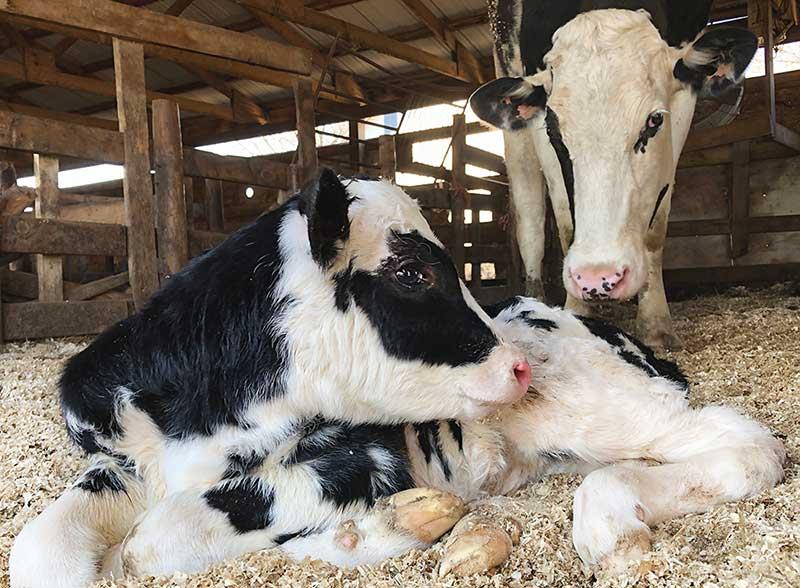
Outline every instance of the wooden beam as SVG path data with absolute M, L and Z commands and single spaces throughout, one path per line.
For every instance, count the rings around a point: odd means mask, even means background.
M 29 105 L 0 100 L 0 110 L 5 111 L 29 115 L 38 118 L 43 118 L 76 124 L 78 125 L 104 129 L 114 131 L 118 131 L 118 122 L 114 120 L 86 116 L 65 112 L 56 111 Z
M 34 165 L 37 194 L 35 205 L 35 217 L 41 219 L 58 219 L 59 191 L 58 184 L 59 162 L 57 158 L 40 155 L 34 155 Z M 59 256 L 45 255 L 39 254 L 36 258 L 38 281 L 38 297 L 41 302 L 53 302 L 62 301 L 64 292 L 62 258 Z
M 748 226 L 750 193 L 749 176 L 750 154 L 750 145 L 748 140 L 733 144 L 733 158 L 731 184 L 730 216 L 731 248 L 731 256 L 735 259 L 747 253 L 748 249 Z
M 145 91 L 144 55 L 142 47 L 132 42 L 114 39 L 115 76 L 117 91 L 118 115 L 121 130 L 124 136 L 125 158 L 123 185 L 128 231 L 128 258 L 130 277 L 135 307 L 139 311 L 158 288 L 158 269 L 155 236 L 155 210 L 150 165 L 148 120 Z
M 220 180 L 206 180 L 206 185 L 204 207 L 209 230 L 218 233 L 224 233 L 224 209 L 222 187 Z
M 288 21 L 337 37 L 349 44 L 358 47 L 366 47 L 454 78 L 469 82 L 480 82 L 459 72 L 458 64 L 450 59 L 443 58 L 390 38 L 383 33 L 371 31 L 304 6 L 300 3 L 283 0 L 234 0 L 240 4 L 258 9 Z
M 266 40 L 256 36 L 239 33 L 218 27 L 127 6 L 107 0 L 23 0 L 0 0 L 0 12 L 35 19 L 41 28 L 49 29 L 50 23 L 61 24 L 113 36 L 122 39 L 170 47 L 307 75 L 310 71 L 311 60 L 308 52 Z
M 153 101 L 153 157 L 155 173 L 155 188 L 157 211 L 157 240 L 159 255 L 163 262 L 167 276 L 177 273 L 188 261 L 188 233 L 185 196 L 183 182 L 183 152 L 181 140 L 179 107 L 174 102 L 164 101 Z
M 304 184 L 313 178 L 317 171 L 318 165 L 318 159 L 316 147 L 315 101 L 311 82 L 297 80 L 293 86 L 294 97 L 295 101 L 296 123 L 298 140 L 299 184 Z
M 381 176 L 385 179 L 394 182 L 396 175 L 396 156 L 395 135 L 383 135 L 379 137 L 379 159 Z
M 213 73 L 192 65 L 183 66 L 191 73 L 229 99 L 231 112 L 235 121 L 244 123 L 249 122 L 253 122 L 260 125 L 266 124 L 268 120 L 267 116 L 261 107 L 253 100 L 238 90 L 225 80 Z
M 7 303 L 2 305 L 2 320 L 4 324 L 6 341 L 98 334 L 114 323 L 125 319 L 129 314 L 127 301 L 107 301 L 71 302 L 48 302 Z
M 195 0 L 175 0 L 163 13 L 170 16 L 180 16 Z
M 51 255 L 76 255 L 125 256 L 127 252 L 125 227 L 116 225 L 44 219 L 36 219 L 29 216 L 15 215 L 0 217 L 0 250 L 4 253 L 39 253 Z
M 291 187 L 291 182 L 288 165 L 263 156 L 247 158 L 232 156 L 221 156 L 208 152 L 188 148 L 183 151 L 184 169 L 184 174 L 188 176 L 234 182 L 275 188 L 286 189 Z
M 453 234 L 449 249 L 460 278 L 465 279 L 465 219 L 464 215 L 468 196 L 465 185 L 466 178 L 464 152 L 466 144 L 465 118 L 463 114 L 453 115 L 452 138 L 452 165 L 451 220 Z
M 17 63 L 5 60 L 0 60 L 0 75 L 3 75 L 40 84 L 111 97 L 115 97 L 115 87 L 113 82 L 61 72 L 54 69 L 48 69 L 44 67 L 27 67 Z M 230 107 L 205 102 L 151 91 L 147 91 L 146 96 L 149 102 L 155 99 L 170 99 L 179 103 L 184 109 L 226 120 L 235 120 L 234 114 Z
M 114 289 L 125 285 L 129 283 L 129 276 L 128 272 L 124 272 L 113 275 L 83 284 L 75 285 L 67 290 L 67 297 L 69 301 L 82 301 L 91 299 L 106 293 Z
M 91 128 L 61 121 L 47 120 L 17 113 L 0 111 L 0 148 L 5 148 L 43 154 L 93 160 L 108 163 L 120 163 L 124 161 L 123 137 L 121 133 L 97 128 Z

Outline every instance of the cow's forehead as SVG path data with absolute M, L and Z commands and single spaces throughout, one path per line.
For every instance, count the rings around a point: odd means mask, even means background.
M 439 245 L 441 244 L 434 234 L 423 216 L 417 203 L 399 187 L 387 181 L 365 180 L 354 179 L 346 183 L 348 193 L 355 199 L 350 207 L 351 220 L 361 231 L 373 233 L 377 235 L 387 235 L 391 232 L 404 233 L 416 231 L 421 235 Z
M 623 113 L 634 118 L 649 112 L 655 107 L 668 107 L 668 104 L 657 104 L 669 99 L 669 91 L 673 88 L 672 61 L 677 55 L 676 50 L 669 48 L 645 12 L 624 10 L 600 10 L 581 14 L 556 32 L 552 49 L 545 58 L 546 64 L 552 70 L 553 83 L 548 103 L 562 119 L 585 118 L 596 120 L 606 115 L 617 118 Z

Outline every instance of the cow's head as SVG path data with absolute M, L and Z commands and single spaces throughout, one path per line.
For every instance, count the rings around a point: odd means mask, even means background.
M 504 130 L 533 133 L 536 152 L 547 181 L 563 243 L 568 246 L 562 275 L 568 292 L 580 299 L 627 299 L 635 295 L 647 281 L 646 250 L 656 251 L 663 242 L 677 163 L 688 134 L 698 94 L 718 95 L 740 81 L 757 48 L 757 37 L 743 29 L 712 29 L 681 49 L 668 46 L 644 11 L 600 10 L 580 14 L 554 34 L 552 50 L 545 56 L 546 69 L 526 78 L 501 78 L 479 88 L 469 101 L 476 114 L 485 121 Z
M 394 422 L 482 416 L 521 397 L 527 390 L 531 372 L 522 352 L 501 339 L 491 321 L 460 280 L 453 263 L 423 217 L 416 203 L 399 188 L 385 181 L 341 179 L 329 170 L 323 170 L 318 180 L 306 187 L 298 198 L 299 215 L 288 217 L 282 232 L 282 247 L 288 265 L 284 271 L 286 294 L 295 301 L 288 315 L 287 335 L 295 377 L 312 379 L 308 388 L 316 390 L 321 403 L 317 411 L 330 417 Z

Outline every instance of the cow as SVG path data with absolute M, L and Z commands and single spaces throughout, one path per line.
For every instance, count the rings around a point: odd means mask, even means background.
M 739 83 L 757 48 L 757 37 L 745 29 L 713 28 L 704 33 L 713 0 L 489 0 L 497 78 L 478 89 L 469 100 L 472 110 L 485 122 L 503 130 L 506 161 L 517 228 L 517 237 L 525 268 L 527 293 L 536 296 L 542 295 L 542 262 L 544 254 L 545 185 L 552 205 L 564 256 L 562 278 L 567 294 L 567 308 L 589 315 L 593 302 L 626 300 L 638 295 L 637 332 L 644 342 L 657 349 L 681 347 L 672 325 L 662 279 L 662 255 L 678 159 L 688 135 L 698 95 L 719 96 Z
M 67 363 L 59 382 L 61 406 L 69 437 L 89 456 L 91 464 L 74 485 L 20 532 L 10 556 L 11 583 L 15 588 L 87 586 L 102 568 L 132 575 L 199 569 L 219 559 L 278 544 L 322 526 L 363 515 L 377 498 L 412 486 L 402 459 L 394 457 L 401 438 L 370 442 L 370 427 L 358 430 L 322 456 L 319 449 L 337 436 L 313 422 L 342 422 L 342 427 L 481 418 L 522 397 L 529 387 L 530 369 L 523 351 L 503 340 L 493 323 L 470 294 L 413 199 L 388 182 L 343 180 L 325 169 L 299 195 L 241 230 L 170 278 L 141 311 L 112 326 Z M 415 517 L 400 509 L 398 523 L 416 530 Z

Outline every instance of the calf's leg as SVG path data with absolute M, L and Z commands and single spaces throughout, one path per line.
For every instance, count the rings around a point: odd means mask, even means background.
M 676 416 L 662 439 L 654 439 L 653 452 L 659 460 L 672 463 L 650 467 L 634 462 L 621 463 L 597 470 L 586 477 L 576 493 L 574 505 L 573 541 L 582 560 L 588 565 L 599 564 L 604 568 L 617 569 L 650 550 L 650 527 L 660 522 L 691 513 L 704 512 L 719 504 L 751 497 L 774 486 L 782 479 L 785 454 L 782 444 L 760 425 L 728 408 L 708 407 Z
M 141 480 L 129 469 L 104 456 L 96 461 L 75 484 L 37 517 L 26 525 L 16 539 L 11 551 L 9 563 L 12 588 L 83 588 L 96 580 L 99 564 L 106 550 L 123 539 L 145 506 L 144 486 Z

